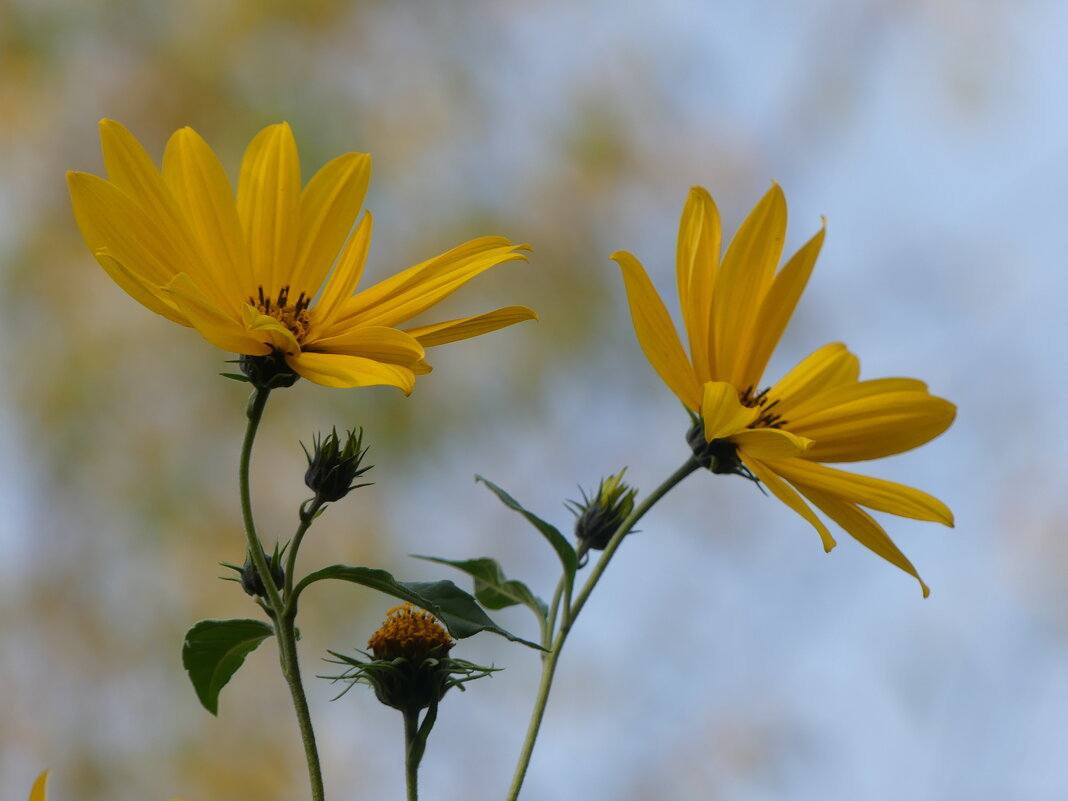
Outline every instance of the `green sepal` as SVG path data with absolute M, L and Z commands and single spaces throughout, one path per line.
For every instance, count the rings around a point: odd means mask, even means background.
M 419 606 L 436 616 L 446 627 L 454 638 L 463 639 L 483 631 L 490 631 L 511 640 L 539 650 L 545 650 L 541 646 L 516 636 L 496 625 L 478 605 L 473 597 L 448 580 L 432 582 L 399 582 L 387 571 L 375 568 L 346 566 L 338 564 L 326 567 L 305 576 L 294 589 L 294 597 L 310 584 L 323 579 L 336 579 L 357 583 Z
M 222 372 L 224 373 L 219 373 L 220 376 L 237 381 L 245 383 L 249 383 L 248 377 L 242 374 L 236 373 Z
M 556 552 L 562 564 L 569 586 L 573 585 L 575 575 L 578 565 L 578 559 L 574 549 L 568 540 L 553 526 L 526 509 L 505 491 L 480 475 L 476 475 L 475 480 L 482 483 L 495 493 L 499 499 L 504 505 L 525 517 L 546 539 Z
M 454 567 L 474 577 L 474 596 L 481 605 L 489 609 L 497 610 L 520 604 L 527 606 L 543 621 L 548 617 L 548 606 L 520 581 L 507 579 L 500 566 L 494 559 L 487 557 L 464 560 L 451 560 L 431 556 L 412 554 L 413 557 Z
M 247 655 L 257 648 L 262 641 L 274 634 L 274 629 L 267 623 L 253 619 L 209 620 L 199 621 L 187 632 L 182 651 L 182 661 L 202 705 L 213 715 L 217 715 L 219 693 L 241 666 Z

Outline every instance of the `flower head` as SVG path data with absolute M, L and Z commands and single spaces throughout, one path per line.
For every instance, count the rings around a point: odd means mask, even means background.
M 582 501 L 570 501 L 566 504 L 576 516 L 575 529 L 576 538 L 587 548 L 599 550 L 605 549 L 618 529 L 626 520 L 633 510 L 637 491 L 622 481 L 626 467 L 617 474 L 602 479 L 595 493 L 589 496 L 580 487 L 583 497 Z
M 177 131 L 168 142 L 161 172 L 133 136 L 118 123 L 104 119 L 100 126 L 108 181 L 86 173 L 67 174 L 75 216 L 85 240 L 102 268 L 130 295 L 151 310 L 175 322 L 192 327 L 216 347 L 247 357 L 280 357 L 295 374 L 325 386 L 350 387 L 387 384 L 411 392 L 416 374 L 428 372 L 423 348 L 476 336 L 537 316 L 529 308 L 512 306 L 472 317 L 401 330 L 397 327 L 439 302 L 476 275 L 502 262 L 525 258 L 522 246 L 496 236 L 472 240 L 354 295 L 370 244 L 372 219 L 367 212 L 354 227 L 370 177 L 370 156 L 349 152 L 324 165 L 302 189 L 297 147 L 288 124 L 269 125 L 252 140 L 242 162 L 236 197 L 218 159 L 202 138 L 188 127 Z
M 786 204 L 780 188 L 774 185 L 743 223 L 721 260 L 721 230 L 715 203 L 703 188 L 692 188 L 681 219 L 677 251 L 677 286 L 690 352 L 687 357 L 668 312 L 639 261 L 623 250 L 612 255 L 622 270 L 637 337 L 652 366 L 695 417 L 698 431 L 689 437 L 698 461 L 716 472 L 737 472 L 753 477 L 817 529 L 828 552 L 836 543 L 810 502 L 861 543 L 920 580 L 915 568 L 864 508 L 953 526 L 952 512 L 936 498 L 910 487 L 828 467 L 825 462 L 852 462 L 879 458 L 916 448 L 944 432 L 955 418 L 955 405 L 928 393 L 925 383 L 904 377 L 859 381 L 859 360 L 839 342 L 818 349 L 770 387 L 761 388 L 761 377 L 808 280 L 824 239 L 822 228 L 777 272 L 785 238 Z
M 360 652 L 369 659 L 364 660 L 330 651 L 339 664 L 349 665 L 348 670 L 340 676 L 332 677 L 335 681 L 346 681 L 351 686 L 359 683 L 371 686 L 382 703 L 405 712 L 412 712 L 435 706 L 452 686 L 462 688 L 464 683 L 489 675 L 498 669 L 482 667 L 466 661 L 449 657 L 448 653 L 455 644 L 443 626 L 429 613 L 406 603 L 389 610 L 385 621 L 370 639 L 367 646 L 371 653 Z

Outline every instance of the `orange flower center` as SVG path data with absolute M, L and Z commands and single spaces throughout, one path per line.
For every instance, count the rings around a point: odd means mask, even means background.
M 294 303 L 289 302 L 290 287 L 287 285 L 280 290 L 276 300 L 266 296 L 261 285 L 258 289 L 258 298 L 249 297 L 249 302 L 262 313 L 276 319 L 292 333 L 299 343 L 303 342 L 310 319 L 308 308 L 311 301 L 302 291 Z
M 788 422 L 773 410 L 780 400 L 769 401 L 768 395 L 769 388 L 765 388 L 758 393 L 754 395 L 754 387 L 750 385 L 741 395 L 739 399 L 743 406 L 750 408 L 756 408 L 760 409 L 760 414 L 747 428 L 780 428 Z
M 432 615 L 415 607 L 409 603 L 390 609 L 384 623 L 368 642 L 368 647 L 378 660 L 391 660 L 402 657 L 418 663 L 431 656 L 444 657 L 454 643 L 447 632 Z

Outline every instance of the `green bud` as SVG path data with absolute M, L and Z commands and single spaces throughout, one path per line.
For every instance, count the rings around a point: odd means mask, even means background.
M 239 582 L 246 593 L 251 596 L 257 596 L 263 598 L 267 598 L 267 591 L 262 579 L 253 562 L 249 552 L 241 568 L 237 569 L 239 574 Z M 270 574 L 276 588 L 280 589 L 284 584 L 284 571 L 281 564 L 281 555 L 276 544 L 274 555 L 268 555 L 264 552 Z
M 362 446 L 362 429 L 357 433 L 353 430 L 347 431 L 343 445 L 337 434 L 336 429 L 332 429 L 331 433 L 324 438 L 317 434 L 313 438 L 313 448 L 311 453 L 302 445 L 309 464 L 305 474 L 305 483 L 316 495 L 319 500 L 325 502 L 338 501 L 352 490 L 369 484 L 352 484 L 373 466 L 361 467 L 361 463 L 368 450 Z
M 590 498 L 580 487 L 583 497 L 582 502 L 574 501 L 567 502 L 568 508 L 576 515 L 575 532 L 576 538 L 589 549 L 603 550 L 608 544 L 612 537 L 632 512 L 637 491 L 621 481 L 625 472 L 625 468 L 620 473 L 602 480 L 596 492 Z

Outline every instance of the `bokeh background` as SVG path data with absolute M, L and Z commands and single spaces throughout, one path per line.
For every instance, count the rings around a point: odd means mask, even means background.
M 216 376 L 225 357 L 193 334 L 145 311 L 116 288 L 92 260 L 73 225 L 63 172 L 103 172 L 95 123 L 104 115 L 123 121 L 158 158 L 171 131 L 192 124 L 235 173 L 244 146 L 263 125 L 284 119 L 294 126 L 306 174 L 349 149 L 373 153 L 375 170 L 367 203 L 377 217 L 368 275 L 380 278 L 479 234 L 498 234 L 534 244 L 533 259 L 486 274 L 445 304 L 455 317 L 517 302 L 536 307 L 542 320 L 438 350 L 411 398 L 390 390 L 331 391 L 302 382 L 273 399 L 254 460 L 255 490 L 264 533 L 286 537 L 303 496 L 300 440 L 329 425 L 366 427 L 378 483 L 328 511 L 301 551 L 305 569 L 335 562 L 381 566 L 408 580 L 463 577 L 405 555 L 492 556 L 545 596 L 555 581 L 555 558 L 537 535 L 471 479 L 482 472 L 561 527 L 571 519 L 561 503 L 625 464 L 635 484 L 649 490 L 684 459 L 686 416 L 641 356 L 610 252 L 631 249 L 671 300 L 677 220 L 689 185 L 709 187 L 731 232 L 774 179 L 784 187 L 791 211 L 788 247 L 797 248 L 828 218 L 828 239 L 806 296 L 769 371 L 770 380 L 824 342 L 842 340 L 861 356 L 864 376 L 916 375 L 961 408 L 954 428 L 924 449 L 876 464 L 868 472 L 923 487 L 956 510 L 956 530 L 891 518 L 890 531 L 934 590 L 925 601 L 914 581 L 846 538 L 827 556 L 807 523 L 736 477 L 693 476 L 661 504 L 620 552 L 568 644 L 524 797 L 537 801 L 676 799 L 1064 799 L 1068 794 L 1068 672 L 1065 329 L 1068 130 L 1064 87 L 1068 6 L 1055 0 L 877 0 L 749 3 L 472 0 L 446 3 L 238 0 L 161 3 L 0 0 L 0 439 L 0 798 L 22 799 L 37 772 L 51 766 L 53 801 L 238 801 L 305 797 L 304 765 L 272 642 L 260 647 L 222 696 L 218 719 L 199 708 L 178 657 L 185 628 L 202 617 L 249 616 L 257 611 L 216 563 L 243 558 L 234 476 L 246 389 Z M 503 798 L 537 681 L 536 654 L 483 634 L 455 651 L 507 670 L 446 699 L 422 770 L 427 801 Z M 401 798 L 401 719 L 361 690 L 331 704 L 337 687 L 309 679 L 328 786 L 334 798 Z M 362 647 L 391 602 L 358 587 L 317 585 L 301 609 L 305 674 L 325 673 L 324 650 Z M 526 610 L 508 610 L 501 624 L 533 636 Z

